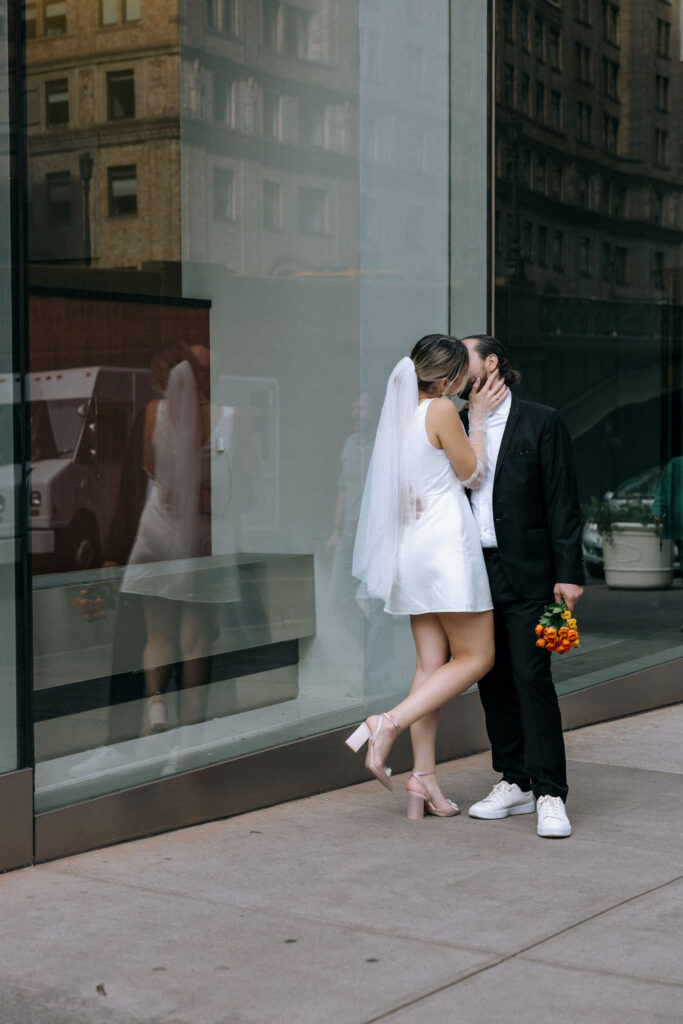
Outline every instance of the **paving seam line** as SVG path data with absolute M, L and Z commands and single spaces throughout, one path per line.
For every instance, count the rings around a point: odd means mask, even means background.
M 484 973 L 502 964 L 512 960 L 545 943 L 626 905 L 677 882 L 683 880 L 683 874 L 673 878 L 618 902 L 613 905 L 538 940 L 519 950 L 501 957 L 496 961 L 473 970 L 450 982 L 436 988 L 428 993 L 412 998 L 393 1008 L 371 1018 L 364 1020 L 361 1024 L 377 1024 L 377 1022 L 389 1020 L 392 1016 L 407 1008 L 414 1006 L 436 995 L 449 990 L 471 978 Z

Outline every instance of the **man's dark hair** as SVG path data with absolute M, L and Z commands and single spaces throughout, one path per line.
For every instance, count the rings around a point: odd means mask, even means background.
M 474 334 L 463 336 L 477 341 L 476 350 L 483 359 L 490 355 L 497 355 L 499 373 L 508 387 L 516 385 L 521 379 L 521 374 L 510 366 L 510 359 L 507 349 L 499 340 L 492 336 L 485 334 Z

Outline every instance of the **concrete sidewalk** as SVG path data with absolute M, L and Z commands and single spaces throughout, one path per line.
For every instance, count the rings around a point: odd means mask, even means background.
M 390 795 L 376 781 L 316 797 L 7 874 L 0 879 L 3 928 L 0 943 L 0 1019 L 3 1024 L 251 1024 L 361 1024 L 381 1020 L 396 1024 L 500 1024 L 680 1022 L 683 1018 L 683 705 L 567 733 L 572 839 L 543 841 L 535 836 L 535 814 L 488 822 L 469 819 L 465 809 L 495 782 L 485 753 L 441 766 L 442 787 L 465 811 L 459 818 L 406 821 L 401 777 Z

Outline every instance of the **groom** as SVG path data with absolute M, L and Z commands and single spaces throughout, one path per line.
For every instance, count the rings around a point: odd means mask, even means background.
M 537 811 L 537 835 L 561 839 L 572 834 L 565 808 L 567 792 L 565 753 L 560 712 L 550 670 L 550 653 L 536 646 L 534 629 L 547 603 L 564 600 L 570 611 L 581 596 L 585 580 L 581 546 L 581 519 L 571 444 L 568 431 L 554 409 L 518 399 L 512 392 L 487 421 L 487 461 L 485 482 L 470 498 L 479 531 L 493 599 L 496 654 L 495 666 L 478 684 L 492 750 L 492 765 L 503 777 L 485 798 L 469 808 L 470 817 L 492 819 Z M 507 350 L 497 339 L 483 334 L 462 339 L 469 352 L 469 382 L 461 397 L 466 398 L 478 377 L 483 385 L 495 368 L 511 389 L 521 377 L 510 366 Z

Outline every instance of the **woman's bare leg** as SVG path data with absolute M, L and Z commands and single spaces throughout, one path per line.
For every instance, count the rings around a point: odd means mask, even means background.
M 439 708 L 467 689 L 490 669 L 494 659 L 493 612 L 475 613 L 447 613 L 411 617 L 418 658 L 416 671 L 409 695 L 387 713 L 403 728 L 416 724 L 429 715 L 423 728 L 418 725 L 417 738 L 419 750 L 415 750 L 416 764 L 431 754 L 431 762 L 425 769 L 434 766 L 434 748 Z M 396 736 L 396 730 L 383 727 L 374 747 L 374 762 L 383 764 Z M 372 732 L 376 730 L 377 720 L 374 716 L 368 721 Z M 440 653 L 443 658 L 447 659 L 449 650 L 453 660 L 444 660 L 436 666 Z M 439 628 L 444 639 L 439 638 Z
M 180 716 L 181 724 L 194 724 L 205 719 L 206 690 L 203 685 L 207 682 L 209 669 L 208 617 L 210 610 L 204 605 L 187 602 L 182 605 L 180 621 L 180 634 L 179 641 L 183 665 L 180 698 L 181 711 Z
M 175 636 L 177 628 L 177 614 L 172 601 L 154 596 L 148 596 L 142 599 L 147 631 L 147 635 L 142 657 L 142 662 L 145 678 L 145 719 L 143 729 L 146 736 L 157 726 L 163 726 L 165 722 L 165 712 L 163 708 L 163 696 L 168 680 L 170 669 L 177 658 Z M 152 707 L 155 703 L 161 706 L 156 712 L 152 712 Z
M 411 626 L 416 649 L 416 667 L 409 693 L 413 694 L 417 692 L 431 674 L 450 660 L 450 652 L 448 638 L 436 614 L 411 616 Z M 438 709 L 427 714 L 410 725 L 415 771 L 426 771 L 434 766 L 434 757 L 438 720 Z

